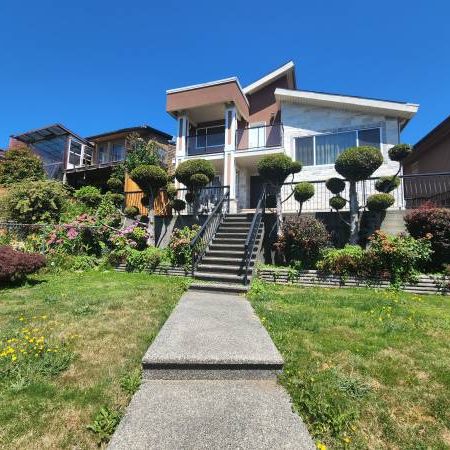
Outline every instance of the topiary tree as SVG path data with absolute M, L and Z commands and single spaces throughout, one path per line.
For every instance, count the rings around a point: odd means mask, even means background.
M 199 191 L 208 184 L 213 181 L 215 174 L 214 168 L 210 161 L 198 159 L 184 161 L 175 169 L 175 176 L 178 181 L 186 186 L 188 190 L 185 197 L 187 203 L 193 203 L 193 214 L 197 217 L 199 206 Z
M 273 188 L 275 192 L 277 220 L 276 223 L 277 231 L 277 235 L 281 236 L 282 216 L 282 209 L 281 188 L 287 177 L 301 171 L 302 167 L 300 162 L 293 161 L 290 157 L 283 153 L 277 153 L 279 154 L 268 155 L 264 157 L 259 161 L 257 166 L 259 174 L 265 182 Z
M 360 222 L 359 218 L 361 210 L 364 206 L 360 207 L 357 194 L 356 183 L 367 179 L 380 167 L 383 162 L 383 157 L 379 149 L 373 147 L 364 146 L 360 147 L 351 147 L 343 151 L 337 158 L 335 164 L 335 170 L 349 182 L 349 195 L 350 221 L 347 223 L 350 228 L 350 243 L 355 244 L 358 242 Z M 341 182 L 336 179 L 331 179 L 327 181 L 327 186 L 332 193 L 337 194 L 343 191 L 343 186 Z M 346 200 L 339 195 L 330 199 L 330 206 L 338 210 L 337 206 L 342 208 L 345 204 Z
M 186 203 L 182 199 L 178 199 L 176 198 L 172 200 L 171 199 L 170 204 L 171 208 L 177 212 L 178 214 L 183 210 L 186 208 Z
M 131 173 L 131 171 L 142 165 L 149 165 L 164 166 L 163 155 L 157 142 L 143 139 L 138 133 L 132 133 L 127 137 L 126 142 L 127 152 L 124 164 L 126 172 Z
M 304 181 L 296 184 L 294 188 L 294 197 L 296 201 L 300 204 L 298 215 L 299 217 L 302 211 L 303 203 L 307 201 L 313 197 L 315 192 L 314 186 L 312 183 Z
M 26 181 L 33 181 L 44 180 L 46 177 L 43 165 L 42 160 L 27 147 L 23 146 L 7 150 L 2 160 L 0 160 L 0 184 L 7 184 L 5 185 Z
M 144 164 L 136 167 L 130 173 L 130 177 L 149 198 L 148 206 L 149 214 L 148 213 L 149 220 L 147 226 L 147 231 L 149 236 L 147 242 L 150 245 L 154 245 L 154 199 L 159 189 L 166 186 L 168 179 L 167 172 L 161 167 L 154 165 L 148 165 Z
M 96 187 L 92 186 L 84 186 L 75 191 L 74 195 L 76 199 L 77 199 L 86 205 L 90 207 L 96 207 L 100 204 L 102 197 L 100 190 Z

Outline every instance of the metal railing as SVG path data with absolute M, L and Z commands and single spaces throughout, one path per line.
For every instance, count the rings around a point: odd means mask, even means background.
M 221 153 L 224 151 L 225 141 L 225 131 L 220 133 L 214 133 L 202 135 L 187 136 L 186 139 L 187 153 L 189 156 L 196 155 L 200 155 L 214 153 Z
M 426 202 L 432 202 L 437 206 L 446 207 L 450 207 L 450 173 L 438 173 L 434 174 L 420 174 L 399 176 L 400 180 L 400 185 L 390 193 L 394 196 L 394 204 L 388 209 L 408 209 L 417 208 Z M 329 200 L 334 195 L 325 186 L 326 180 L 315 180 L 310 182 L 314 185 L 315 193 L 313 197 L 303 204 L 302 212 L 311 212 L 330 211 Z M 283 212 L 293 212 L 298 211 L 299 205 L 292 195 L 293 189 L 297 182 L 284 183 L 281 190 L 283 206 Z M 358 200 L 360 205 L 364 205 L 370 195 L 378 192 L 375 188 L 375 184 L 379 177 L 373 177 L 357 183 Z M 346 184 L 345 190 L 341 194 L 344 198 L 349 199 L 348 182 Z M 344 210 L 345 211 L 349 209 L 348 202 Z
M 248 271 L 251 260 L 256 239 L 258 232 L 260 227 L 261 221 L 265 213 L 266 195 L 266 187 L 264 186 L 260 195 L 251 224 L 245 243 L 244 248 L 244 284 L 247 285 L 248 283 Z
M 229 211 L 229 190 L 227 190 L 221 198 L 210 215 L 200 229 L 196 236 L 190 241 L 190 246 L 192 254 L 192 274 L 194 274 L 198 264 L 206 251 L 216 232 L 223 219 Z
M 281 147 L 283 142 L 283 125 L 279 123 L 269 125 L 250 127 L 236 130 L 236 150 L 245 150 L 261 148 L 266 148 Z
M 210 214 L 214 209 L 218 203 L 223 197 L 228 190 L 229 192 L 229 186 L 208 186 L 201 189 L 198 194 L 197 203 L 199 209 L 196 213 L 194 210 L 194 204 L 186 202 L 186 209 L 181 213 L 184 215 L 200 214 L 205 215 Z M 186 195 L 188 191 L 185 187 L 177 190 L 177 198 L 181 199 L 186 201 Z

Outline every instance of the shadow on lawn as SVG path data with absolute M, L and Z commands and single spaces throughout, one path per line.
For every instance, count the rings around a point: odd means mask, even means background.
M 40 284 L 49 282 L 45 279 L 34 279 L 36 278 L 30 279 L 26 278 L 24 279 L 7 282 L 1 282 L 0 280 L 0 291 L 10 289 L 22 287 L 33 287 Z

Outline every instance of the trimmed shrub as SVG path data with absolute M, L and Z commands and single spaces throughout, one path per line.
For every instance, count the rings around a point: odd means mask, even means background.
M 124 183 L 121 179 L 114 177 L 112 177 L 107 180 L 107 185 L 110 190 L 114 192 L 122 192 L 124 189 Z
M 200 187 L 205 186 L 214 179 L 215 171 L 213 166 L 209 160 L 195 159 L 193 160 L 188 160 L 181 163 L 179 165 L 176 169 L 175 174 L 176 179 L 183 184 L 190 190 Z M 197 175 L 204 175 L 200 177 Z
M 360 147 L 351 147 L 345 150 L 337 157 L 335 165 L 336 171 L 346 179 L 352 181 L 361 181 L 370 177 L 376 169 L 377 169 L 383 164 L 383 157 L 380 150 L 374 147 L 364 146 Z
M 326 188 L 332 193 L 336 195 L 344 191 L 345 187 L 345 180 L 336 177 L 332 177 L 326 181 Z
M 380 192 L 384 193 L 388 193 L 394 190 L 399 187 L 400 183 L 400 178 L 396 176 L 383 176 L 385 177 L 380 177 L 375 183 L 375 189 Z
M 336 275 L 341 277 L 354 276 L 362 276 L 366 273 L 365 266 L 365 251 L 358 245 L 353 245 L 347 244 L 343 249 L 326 249 L 322 252 L 321 259 L 317 264 L 318 270 L 325 273 Z
M 395 198 L 391 194 L 385 193 L 380 193 L 378 194 L 373 194 L 368 197 L 367 202 L 367 207 L 369 211 L 380 212 L 385 210 L 391 206 L 395 203 Z
M 54 181 L 32 181 L 11 185 L 5 198 L 5 208 L 8 219 L 23 223 L 58 222 L 67 201 L 68 195 L 62 183 Z
M 186 207 L 186 202 L 181 199 L 176 199 L 171 200 L 170 204 L 171 208 L 175 210 L 177 212 L 179 212 L 185 209 Z
M 160 151 L 160 147 L 158 143 L 152 140 L 148 141 L 144 139 L 137 133 L 133 133 L 128 136 L 126 141 L 127 153 L 124 163 L 124 167 L 129 174 L 138 167 L 144 165 L 159 166 L 163 166 L 163 152 Z
M 287 263 L 291 264 L 300 261 L 303 268 L 313 268 L 320 255 L 321 250 L 328 246 L 330 241 L 330 236 L 323 223 L 312 217 L 306 216 L 300 216 L 296 218 L 289 218 L 282 224 L 281 233 L 275 245 L 276 250 L 284 256 Z
M 9 184 L 18 183 L 26 181 L 36 181 L 45 179 L 46 175 L 43 166 L 42 160 L 27 147 L 21 147 L 13 148 L 6 151 L 2 160 L 0 160 L 0 184 Z
M 80 201 L 90 207 L 96 207 L 100 204 L 102 197 L 100 190 L 96 187 L 92 186 L 84 186 L 79 189 L 75 191 L 74 196 Z
M 412 211 L 406 215 L 404 219 L 407 230 L 416 239 L 424 238 L 428 237 L 430 241 L 432 250 L 434 251 L 433 256 L 427 267 L 432 270 L 440 270 L 442 266 L 450 263 L 450 209 L 435 207 L 429 204 L 425 204 L 420 208 Z
M 139 213 L 139 208 L 135 206 L 129 206 L 124 208 L 124 215 L 129 218 L 135 218 Z
M 300 172 L 302 168 L 301 163 L 292 160 L 290 157 L 283 153 L 277 153 L 279 154 L 268 155 L 264 157 L 259 161 L 257 166 L 259 174 L 268 182 L 274 185 L 279 185 L 283 183 L 289 175 Z
M 149 247 L 142 251 L 131 249 L 129 250 L 126 259 L 126 265 L 127 271 L 134 272 L 153 272 L 154 270 L 159 264 L 161 260 L 162 253 L 158 248 L 154 247 Z
M 315 191 L 314 186 L 312 183 L 304 181 L 296 184 L 294 190 L 294 197 L 296 201 L 301 203 L 305 202 L 314 196 Z
M 130 178 L 145 192 L 154 192 L 163 187 L 167 184 L 167 174 L 165 170 L 158 166 L 154 165 L 140 165 L 131 171 Z
M 345 207 L 347 202 L 344 198 L 338 195 L 334 196 L 329 199 L 329 203 L 330 207 L 339 211 Z
M 407 144 L 397 144 L 389 149 L 388 152 L 389 158 L 393 161 L 401 162 L 403 160 L 408 156 L 410 155 L 413 149 L 411 145 Z
M 27 275 L 35 272 L 46 266 L 46 261 L 43 255 L 36 253 L 26 253 L 14 250 L 12 247 L 6 246 L 0 246 L 0 282 L 13 282 L 22 281 Z
M 167 195 L 169 200 L 172 200 L 176 198 L 177 192 L 178 191 L 174 183 L 169 183 L 166 188 Z
M 187 192 L 185 195 L 185 199 L 186 203 L 190 204 L 194 201 L 195 197 L 193 192 Z
M 111 202 L 115 205 L 116 208 L 121 208 L 124 202 L 125 198 L 124 194 L 117 193 L 113 192 L 108 192 L 104 195 L 109 198 Z

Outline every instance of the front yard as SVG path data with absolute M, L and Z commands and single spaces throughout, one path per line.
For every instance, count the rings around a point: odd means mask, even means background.
M 420 296 L 381 290 L 308 288 L 281 286 L 255 281 L 250 294 L 253 306 L 285 359 L 285 368 L 281 381 L 292 397 L 294 404 L 318 443 L 318 448 L 439 449 L 450 448 L 450 304 L 448 298 L 440 296 Z
M 0 290 L 0 448 L 96 448 L 97 442 L 106 437 L 117 421 L 140 382 L 140 362 L 143 354 L 178 300 L 186 286 L 186 279 L 154 276 L 143 274 L 87 272 L 58 275 L 35 275 L 28 286 Z M 96 431 L 88 430 L 88 424 Z

